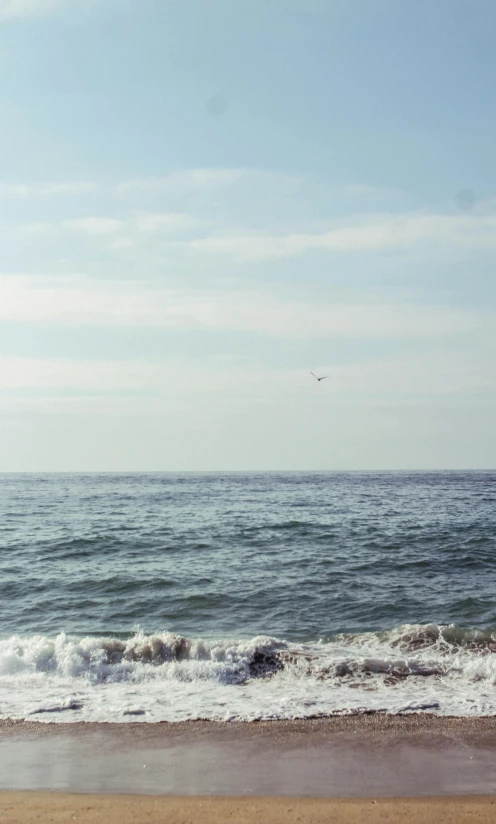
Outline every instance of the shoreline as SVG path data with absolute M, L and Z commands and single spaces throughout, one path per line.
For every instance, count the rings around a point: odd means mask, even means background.
M 145 723 L 50 723 L 18 721 L 0 721 L 0 791 L 47 791 L 172 797 L 179 796 L 351 798 L 492 795 L 496 790 L 496 717 L 458 718 L 417 714 L 413 716 L 392 716 L 378 714 L 289 721 L 237 722 L 200 721 Z
M 229 739 L 234 729 L 243 736 L 260 735 L 265 737 L 277 734 L 288 734 L 337 735 L 351 732 L 365 737 L 388 736 L 388 740 L 405 735 L 416 738 L 449 735 L 455 732 L 463 737 L 464 742 L 475 742 L 492 741 L 496 747 L 496 715 L 474 716 L 441 716 L 427 712 L 394 713 L 378 712 L 357 713 L 289 719 L 237 720 L 192 719 L 181 721 L 77 721 L 71 722 L 5 718 L 0 720 L 0 739 L 31 734 L 44 735 L 77 732 L 81 735 L 88 735 L 98 730 L 121 736 L 134 735 L 151 741 L 172 740 L 188 734 L 212 736 L 215 740 Z

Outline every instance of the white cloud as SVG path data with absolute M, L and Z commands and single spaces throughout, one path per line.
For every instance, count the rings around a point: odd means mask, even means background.
M 199 168 L 176 172 L 162 178 L 144 179 L 104 185 L 86 181 L 64 183 L 22 184 L 0 183 L 0 195 L 25 199 L 40 197 L 80 197 L 82 205 L 86 195 L 98 194 L 100 207 L 103 196 L 107 198 L 105 215 L 96 216 L 87 202 L 83 214 L 47 221 L 3 223 L 8 233 L 49 233 L 54 237 L 76 231 L 97 237 L 120 234 L 126 242 L 138 242 L 139 236 L 153 233 L 167 237 L 196 232 L 196 236 L 184 237 L 170 249 L 178 253 L 218 256 L 240 262 L 252 262 L 288 259 L 314 252 L 335 253 L 368 253 L 425 251 L 430 257 L 439 253 L 452 255 L 458 249 L 492 249 L 496 247 L 496 215 L 494 202 L 481 203 L 469 214 L 449 214 L 418 212 L 377 212 L 363 200 L 382 192 L 371 187 L 356 185 L 334 190 L 323 186 L 322 202 L 334 198 L 334 207 L 341 196 L 361 201 L 361 212 L 317 222 L 304 217 L 313 213 L 302 204 L 306 203 L 305 186 L 313 181 L 251 170 Z M 256 231 L 243 227 L 264 224 L 256 212 L 275 195 L 274 209 L 267 214 L 267 226 L 284 225 L 285 231 Z M 127 194 L 134 196 L 143 195 L 139 211 L 127 211 L 119 195 Z M 218 205 L 214 192 L 235 187 L 235 195 Z M 292 212 L 295 203 L 301 204 Z
M 92 194 L 96 192 L 102 194 L 132 195 L 141 194 L 148 195 L 203 192 L 229 188 L 243 178 L 252 177 L 268 177 L 277 182 L 280 176 L 257 173 L 240 168 L 195 168 L 178 171 L 161 177 L 138 178 L 117 182 L 76 181 L 33 183 L 0 181 L 0 196 L 24 198 L 33 197 L 50 197 Z M 64 0 L 47 0 L 46 9 L 62 4 Z M 26 0 L 26 8 L 38 8 L 37 3 L 33 0 L 32 4 Z M 0 0 L 0 21 L 8 6 L 2 13 L 2 0 Z M 19 16 L 23 6 L 19 1 Z M 44 5 L 39 4 L 40 13 Z
M 79 6 L 79 7 L 92 4 L 96 0 L 0 0 L 0 21 L 7 21 L 17 19 L 22 19 L 50 14 L 59 10 L 61 11 Z
M 125 181 L 117 186 L 118 193 L 123 194 L 148 193 L 153 194 L 166 191 L 202 191 L 216 189 L 228 188 L 250 173 L 241 168 L 197 168 L 177 171 L 163 177 L 141 178 Z
M 125 218 L 115 218 L 107 216 L 90 216 L 58 221 L 37 221 L 33 223 L 16 224 L 8 227 L 9 232 L 16 231 L 38 234 L 55 234 L 68 231 L 95 236 L 115 235 L 120 232 L 127 240 L 131 234 L 148 234 L 179 235 L 196 230 L 202 229 L 210 224 L 207 221 L 190 214 L 175 212 L 141 212 Z
M 258 333 L 274 337 L 315 338 L 351 337 L 358 338 L 433 338 L 495 328 L 493 313 L 454 309 L 449 307 L 422 305 L 317 303 L 283 300 L 268 292 L 205 293 L 170 290 L 156 285 L 124 281 L 99 281 L 81 276 L 62 278 L 23 277 L 13 275 L 0 278 L 0 320 L 65 324 L 94 324 L 112 326 L 147 326 L 193 330 L 226 330 Z
M 113 218 L 103 217 L 90 217 L 65 221 L 61 224 L 55 224 L 55 226 L 61 225 L 66 228 L 96 236 L 114 234 L 122 229 L 122 221 Z M 45 226 L 49 229 L 53 227 L 53 224 L 40 224 L 37 226 L 41 229 Z
M 214 235 L 189 242 L 190 246 L 200 252 L 218 255 L 228 255 L 244 262 L 295 257 L 312 251 L 365 252 L 409 249 L 423 243 L 435 246 L 448 245 L 458 247 L 496 247 L 496 214 L 465 216 L 411 214 L 397 215 L 366 215 L 359 221 L 353 220 L 351 225 L 338 225 L 324 232 L 306 233 L 292 233 L 277 235 L 248 234 L 239 232 L 226 235 Z
M 32 16 L 36 15 L 40 15 L 51 12 L 62 4 L 62 0 L 0 0 L 0 20 L 7 20 L 15 18 Z
M 318 267 L 339 257 L 344 271 L 332 273 L 336 283 L 350 277 L 350 267 L 357 267 L 351 276 L 356 283 L 369 278 L 369 272 L 389 255 L 388 267 L 396 254 L 408 262 L 430 266 L 478 254 L 485 265 L 496 247 L 496 203 L 480 203 L 469 213 L 431 214 L 419 212 L 376 213 L 368 197 L 373 198 L 377 190 L 368 186 L 331 187 L 323 185 L 321 208 L 316 209 L 300 191 L 306 180 L 254 170 L 202 168 L 180 171 L 161 178 L 112 183 L 78 182 L 32 184 L 0 184 L 0 194 L 27 202 L 4 211 L 0 241 L 4 258 L 12 269 L 29 269 L 41 260 L 46 271 L 60 271 L 61 266 L 118 276 L 140 270 L 147 276 L 167 271 L 168 275 L 193 280 L 210 271 L 218 281 L 237 278 L 239 282 L 252 274 L 270 277 L 270 263 L 300 258 L 320 252 Z M 351 213 L 350 199 L 358 198 L 361 213 Z M 343 210 L 339 205 L 339 193 L 346 194 L 348 207 Z M 235 265 L 266 263 L 265 269 Z M 48 208 L 36 198 L 51 198 Z M 342 216 L 331 219 L 332 209 Z M 365 257 L 370 265 L 367 270 L 362 263 Z M 405 277 L 399 267 L 399 279 Z
M 122 196 L 149 196 L 155 198 L 159 196 L 203 196 L 236 188 L 244 200 L 248 197 L 278 196 L 287 202 L 288 198 L 308 203 L 316 200 L 322 202 L 331 200 L 336 203 L 360 203 L 363 208 L 372 208 L 385 203 L 397 203 L 400 193 L 395 190 L 361 184 L 354 184 L 342 186 L 332 186 L 312 177 L 278 173 L 266 170 L 238 168 L 206 168 L 185 169 L 158 177 L 137 178 L 116 182 L 77 181 L 33 183 L 0 181 L 0 196 L 24 198 L 81 195 L 95 193 Z
M 60 358 L 46 359 L 0 356 L 0 389 L 7 390 L 32 389 L 68 389 L 86 391 L 115 391 L 138 390 L 173 395 L 177 393 L 196 394 L 204 392 L 212 394 L 233 385 L 237 367 L 231 364 L 224 364 L 220 358 L 213 366 L 203 363 L 176 361 L 160 363 L 149 363 L 136 360 L 77 360 Z M 262 381 L 260 370 L 247 368 L 243 370 L 243 392 L 249 392 L 253 385 Z
M 0 181 L 0 197 L 13 197 L 23 199 L 42 197 L 59 197 L 80 196 L 98 192 L 102 189 L 97 183 L 88 181 L 57 183 L 31 184 L 17 184 Z
M 106 216 L 90 216 L 54 221 L 39 221 L 13 224 L 3 223 L 4 238 L 12 239 L 14 235 L 27 235 L 42 238 L 50 238 L 51 242 L 59 243 L 63 241 L 71 240 L 71 236 L 77 235 L 103 241 L 106 248 L 126 248 L 140 245 L 144 238 L 148 238 L 153 235 L 166 240 L 177 248 L 182 236 L 203 231 L 210 225 L 208 221 L 187 213 L 173 212 L 148 212 L 145 211 L 121 218 Z M 180 248 L 185 248 L 183 243 Z
M 137 231 L 148 234 L 158 232 L 165 234 L 178 234 L 204 228 L 208 223 L 204 220 L 188 214 L 180 213 L 170 213 L 158 212 L 156 213 L 144 213 L 135 217 L 131 222 L 131 226 L 135 227 Z
M 442 353 L 396 357 L 392 357 L 386 360 L 352 364 L 348 366 L 331 366 L 326 369 L 333 391 L 341 394 L 360 393 L 380 396 L 384 394 L 399 396 L 411 396 L 422 395 L 435 396 L 477 392 L 496 391 L 496 377 L 491 356 L 482 358 L 464 352 L 453 351 L 448 354 Z

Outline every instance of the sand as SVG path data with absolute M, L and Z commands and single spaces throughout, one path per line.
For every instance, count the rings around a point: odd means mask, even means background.
M 415 716 L 359 716 L 284 722 L 242 723 L 190 722 L 178 724 L 49 724 L 26 722 L 0 722 L 0 790 L 53 790 L 61 792 L 172 795 L 356 797 L 419 796 L 493 794 L 496 790 L 496 718 L 439 718 L 420 714 Z
M 23 722 L 0 722 L 0 824 L 39 822 L 119 822 L 183 824 L 225 822 L 235 823 L 262 821 L 266 824 L 334 822 L 417 822 L 452 822 L 496 822 L 496 718 L 439 718 L 427 715 L 391 716 L 377 715 L 284 722 L 242 723 L 193 722 L 178 724 L 46 724 Z
M 250 798 L 168 797 L 96 795 L 75 795 L 51 793 L 29 793 L 1 792 L 0 797 L 0 821 L 4 824 L 27 824 L 34 822 L 56 824 L 77 821 L 86 824 L 134 824 L 162 822 L 169 824 L 214 824 L 225 821 L 231 824 L 245 824 L 262 821 L 266 824 L 318 824 L 338 822 L 375 824 L 379 822 L 427 824 L 483 824 L 496 821 L 496 800 L 486 796 L 449 798 L 346 800 L 324 799 Z

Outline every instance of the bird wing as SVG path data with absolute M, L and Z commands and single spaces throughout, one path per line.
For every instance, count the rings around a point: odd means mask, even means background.
M 321 380 L 328 378 L 328 376 L 322 376 L 322 377 L 318 379 Z
M 317 376 L 311 371 L 310 370 L 310 374 L 314 376 L 317 380 L 319 380 Z

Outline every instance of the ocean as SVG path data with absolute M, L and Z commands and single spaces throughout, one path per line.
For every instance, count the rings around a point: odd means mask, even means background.
M 53 722 L 181 721 L 190 719 L 247 720 L 308 718 L 377 712 L 470 716 L 493 715 L 496 709 L 496 472 L 403 472 L 295 473 L 114 474 L 0 474 L 0 717 Z

